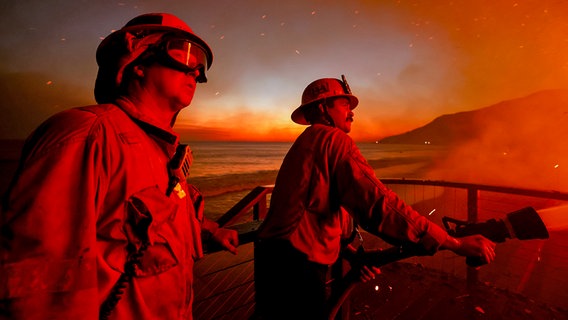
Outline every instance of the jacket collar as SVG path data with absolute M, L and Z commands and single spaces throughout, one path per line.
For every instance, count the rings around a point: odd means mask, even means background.
M 155 121 L 139 111 L 135 104 L 131 102 L 131 101 L 124 97 L 121 97 L 116 100 L 116 104 L 126 113 L 146 132 L 155 136 L 171 145 L 177 145 L 179 141 L 179 134 L 173 131 L 171 127 L 164 128 L 156 124 Z

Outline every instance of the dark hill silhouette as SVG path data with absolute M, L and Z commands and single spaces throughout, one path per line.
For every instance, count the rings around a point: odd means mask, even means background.
M 541 91 L 521 98 L 504 101 L 481 109 L 441 116 L 424 126 L 400 135 L 388 137 L 379 142 L 384 143 L 422 144 L 426 141 L 439 145 L 447 145 L 449 151 L 446 158 L 439 160 L 429 173 L 427 178 L 434 179 L 503 185 L 550 190 L 568 191 L 568 90 L 558 90 Z
M 552 140 L 556 140 L 560 137 L 568 137 L 568 90 L 557 89 L 541 91 L 525 97 L 505 101 L 480 109 L 452 114 L 442 115 L 424 126 L 405 133 L 384 138 L 379 143 L 416 144 L 423 144 L 427 141 L 433 144 L 442 145 L 458 145 L 476 140 L 488 138 L 493 145 L 498 144 L 504 146 L 511 144 L 541 143 Z

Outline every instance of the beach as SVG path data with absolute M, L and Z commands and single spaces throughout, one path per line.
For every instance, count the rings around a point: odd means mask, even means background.
M 274 184 L 278 171 L 283 159 L 291 144 L 286 142 L 195 142 L 189 143 L 194 155 L 194 161 L 188 181 L 198 187 L 205 197 L 205 215 L 209 218 L 214 220 L 227 211 L 254 188 L 258 186 Z M 448 151 L 445 147 L 426 145 L 388 145 L 369 142 L 357 143 L 363 155 L 374 169 L 378 178 L 395 178 L 418 179 L 426 178 L 429 168 Z

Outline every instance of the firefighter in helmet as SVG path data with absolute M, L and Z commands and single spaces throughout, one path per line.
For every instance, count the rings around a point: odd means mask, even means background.
M 193 283 L 193 265 L 203 254 L 201 242 L 211 238 L 235 254 L 238 243 L 237 232 L 220 227 L 203 216 L 203 198 L 198 190 L 187 182 L 188 167 L 191 163 L 191 150 L 180 143 L 180 137 L 172 128 L 178 112 L 191 104 L 197 83 L 207 82 L 206 73 L 214 59 L 210 47 L 176 16 L 164 12 L 139 15 L 101 41 L 96 53 L 99 69 L 95 85 L 96 105 L 73 108 L 54 115 L 37 128 L 26 141 L 18 170 L 3 202 L 1 223 L 0 262 L 2 311 L 0 318 L 25 319 L 192 319 Z
M 486 263 L 495 259 L 494 243 L 480 235 L 457 239 L 448 235 L 444 229 L 428 220 L 402 201 L 397 195 L 382 184 L 349 135 L 353 119 L 353 110 L 360 101 L 352 93 L 344 76 L 342 79 L 326 78 L 315 80 L 306 87 L 302 94 L 301 105 L 294 110 L 291 117 L 295 123 L 308 126 L 293 144 L 284 159 L 276 179 L 267 215 L 259 229 L 255 249 L 256 316 L 261 319 L 326 319 L 331 308 L 330 299 L 333 266 L 339 262 L 342 245 L 346 243 L 356 226 L 395 245 L 410 244 L 432 254 L 442 249 L 449 249 L 460 255 L 483 257 Z M 361 270 L 361 281 L 367 281 L 380 271 L 364 265 Z
M 307 86 L 302 94 L 301 105 L 295 109 L 291 116 L 292 120 L 296 123 L 303 125 L 313 124 L 317 123 L 335 127 L 346 133 L 351 132 L 351 124 L 353 121 L 353 114 L 352 110 L 356 108 L 359 102 L 357 97 L 352 94 L 345 79 L 341 80 L 333 78 L 322 78 L 314 81 Z M 341 104 L 342 108 L 334 108 L 336 101 Z

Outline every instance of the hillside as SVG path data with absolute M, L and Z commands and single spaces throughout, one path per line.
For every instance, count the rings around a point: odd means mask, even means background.
M 524 97 L 501 102 L 481 109 L 441 116 L 424 126 L 400 135 L 384 138 L 380 143 L 424 144 L 427 140 L 432 144 L 449 146 L 451 151 L 446 159 L 441 160 L 429 173 L 428 178 L 479 183 L 506 185 L 564 191 L 568 191 L 568 114 L 568 90 L 546 90 Z
M 455 145 L 482 138 L 488 138 L 495 143 L 499 142 L 506 145 L 512 142 L 528 143 L 543 140 L 556 140 L 560 136 L 568 137 L 568 128 L 565 123 L 568 118 L 568 90 L 546 90 L 524 97 L 501 102 L 481 109 L 440 116 L 424 126 L 405 133 L 384 138 L 379 143 L 414 144 L 422 144 L 428 141 L 433 144 L 450 145 Z

